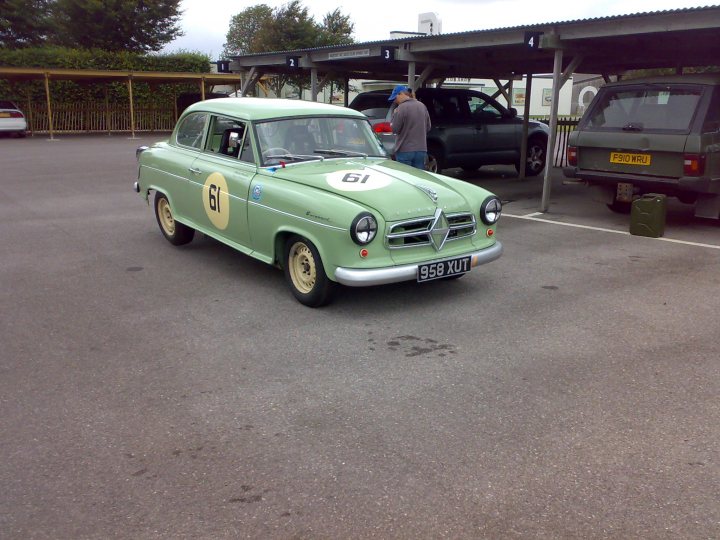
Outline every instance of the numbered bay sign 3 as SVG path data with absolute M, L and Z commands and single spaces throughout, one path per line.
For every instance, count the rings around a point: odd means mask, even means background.
M 206 214 L 214 226 L 218 229 L 223 230 L 227 228 L 229 222 L 230 212 L 230 205 L 227 182 L 222 174 L 215 172 L 208 176 L 204 184 L 202 192 L 203 204 Z

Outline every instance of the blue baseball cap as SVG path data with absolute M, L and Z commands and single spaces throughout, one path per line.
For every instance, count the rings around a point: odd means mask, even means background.
M 403 92 L 411 92 L 410 88 L 406 85 L 398 85 L 396 86 L 395 86 L 388 100 L 389 101 L 394 101 L 398 94 L 402 93 Z

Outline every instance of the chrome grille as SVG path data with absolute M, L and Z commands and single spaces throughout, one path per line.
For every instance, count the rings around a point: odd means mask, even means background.
M 386 244 L 390 249 L 394 249 L 428 245 L 432 245 L 431 232 L 435 219 L 434 215 L 426 217 L 413 219 L 392 224 L 386 237 Z M 472 213 L 446 214 L 447 221 L 450 229 L 447 238 L 447 242 L 474 235 L 476 231 L 476 219 Z

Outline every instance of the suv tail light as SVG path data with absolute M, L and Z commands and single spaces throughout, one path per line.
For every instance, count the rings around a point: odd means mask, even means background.
M 577 147 L 569 146 L 567 148 L 567 159 L 568 165 L 573 166 L 577 166 L 577 160 L 578 154 Z
M 392 133 L 392 129 L 391 124 L 390 122 L 382 122 L 375 124 L 373 127 L 373 131 L 376 133 Z
M 10 117 L 13 118 L 23 118 L 23 114 L 21 112 L 17 111 L 11 111 L 10 113 Z
M 685 154 L 683 157 L 683 173 L 687 176 L 700 176 L 704 173 L 705 161 L 705 154 Z

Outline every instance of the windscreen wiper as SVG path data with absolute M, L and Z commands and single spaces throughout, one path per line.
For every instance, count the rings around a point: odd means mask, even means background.
M 285 159 L 297 161 L 310 160 L 318 160 L 323 161 L 324 157 L 320 155 L 313 155 L 291 154 L 276 154 L 265 156 L 265 160 L 274 159 Z
M 368 154 L 364 153 L 346 150 L 330 149 L 315 149 L 314 152 L 326 154 L 331 155 L 346 156 L 361 157 L 365 158 L 368 157 Z

